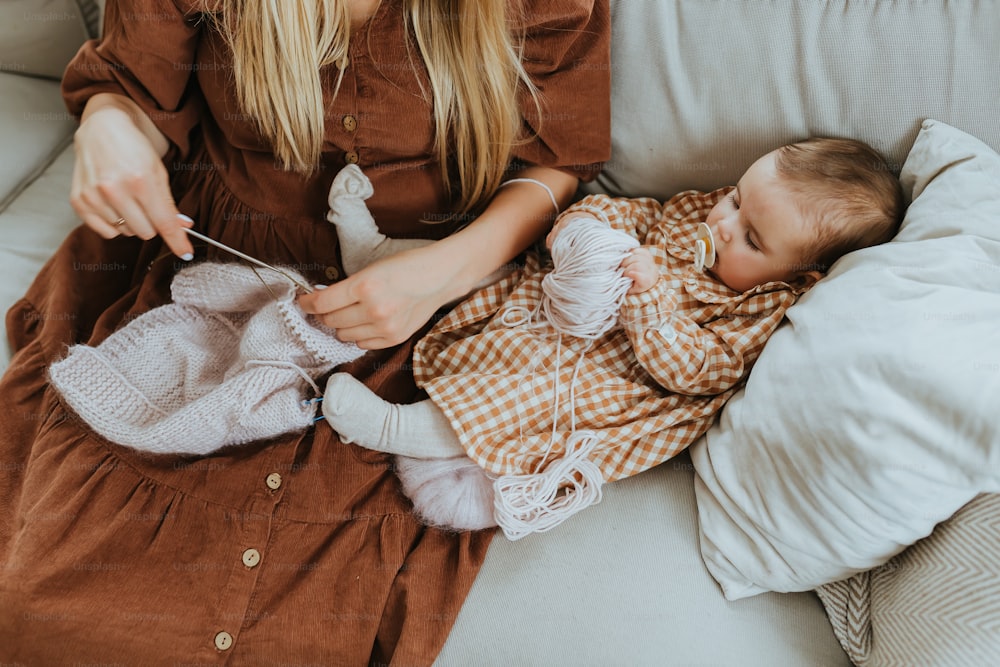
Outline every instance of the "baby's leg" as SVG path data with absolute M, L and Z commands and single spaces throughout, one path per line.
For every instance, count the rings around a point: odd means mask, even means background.
M 429 399 L 410 405 L 398 405 L 385 401 L 352 376 L 345 373 L 334 373 L 328 382 L 322 405 L 324 416 L 345 442 L 353 442 L 369 449 L 421 459 L 458 457 L 467 455 L 444 414 Z
M 338 173 L 332 183 L 328 198 L 330 208 L 326 219 L 336 226 L 340 244 L 341 258 L 346 274 L 352 275 L 378 259 L 410 249 L 426 246 L 433 241 L 422 239 L 390 239 L 380 232 L 364 201 L 373 194 L 373 186 L 357 165 L 349 164 Z

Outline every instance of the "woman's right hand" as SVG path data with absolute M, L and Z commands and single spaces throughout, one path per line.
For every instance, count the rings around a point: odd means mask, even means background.
M 85 114 L 74 140 L 76 158 L 70 197 L 71 204 L 84 223 L 103 237 L 109 239 L 119 235 L 136 236 L 148 240 L 159 234 L 173 253 L 186 260 L 193 256 L 193 248 L 182 227 L 193 224 L 179 216 L 170 191 L 167 172 L 149 136 L 139 128 L 131 115 L 118 103 L 101 105 Z

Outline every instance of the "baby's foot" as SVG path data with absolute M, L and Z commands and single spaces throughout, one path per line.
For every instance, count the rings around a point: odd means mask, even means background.
M 393 404 L 382 399 L 362 383 L 347 373 L 335 373 L 328 381 L 322 405 L 323 413 L 330 425 L 340 436 L 342 441 L 351 442 L 372 450 L 420 458 L 445 458 L 465 455 L 465 451 L 443 413 L 429 400 L 407 405 Z
M 348 164 L 338 173 L 332 182 L 327 201 L 332 209 L 345 201 L 352 200 L 365 200 L 371 197 L 373 193 L 373 187 L 368 179 L 356 164 Z
M 339 435 L 343 442 L 355 443 L 366 448 L 380 450 L 379 445 L 383 439 L 383 429 L 390 412 L 391 405 L 379 397 L 366 386 L 347 373 L 335 373 L 329 378 L 322 404 L 323 414 L 330 425 Z
M 328 201 L 330 207 L 326 217 L 328 221 L 336 226 L 340 243 L 341 257 L 345 272 L 349 275 L 356 273 L 372 261 L 373 252 L 385 243 L 386 238 L 379 230 L 364 201 L 373 194 L 373 188 L 369 180 L 357 165 L 351 164 L 344 167 L 334 179 L 329 192 Z

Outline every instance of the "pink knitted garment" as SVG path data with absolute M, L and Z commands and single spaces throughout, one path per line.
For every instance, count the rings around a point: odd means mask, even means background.
M 449 458 L 418 459 L 399 455 L 395 457 L 396 471 L 404 493 L 412 502 L 415 512 L 425 524 L 448 530 L 458 531 L 479 530 L 496 526 L 497 522 L 494 516 L 494 482 L 476 462 L 465 456 Z
M 204 455 L 227 445 L 241 444 L 304 429 L 312 423 L 317 405 L 302 403 L 308 394 L 319 395 L 314 381 L 337 366 L 365 353 L 355 345 L 337 341 L 332 331 L 305 316 L 295 302 L 295 288 L 287 279 L 275 273 L 238 264 L 204 262 L 181 270 L 171 284 L 173 303 L 146 312 L 96 346 L 74 345 L 66 357 L 50 366 L 50 380 L 65 401 L 95 431 L 112 442 L 150 452 Z

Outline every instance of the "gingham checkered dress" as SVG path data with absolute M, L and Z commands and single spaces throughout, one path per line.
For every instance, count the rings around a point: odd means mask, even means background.
M 562 455 L 572 430 L 593 429 L 601 440 L 590 455 L 607 482 L 633 475 L 675 456 L 707 430 L 717 412 L 737 388 L 798 293 L 786 283 L 774 281 L 739 294 L 692 265 L 696 226 L 732 187 L 708 193 L 683 192 L 662 204 L 651 198 L 627 199 L 591 195 L 563 212 L 563 217 L 586 213 L 632 234 L 652 250 L 662 277 L 649 291 L 625 297 L 617 328 L 593 342 L 555 333 L 547 323 L 529 328 L 524 316 L 535 309 L 542 295 L 541 280 L 550 269 L 538 254 L 529 253 L 523 268 L 461 302 L 418 343 L 413 356 L 416 381 L 445 414 L 469 455 L 492 475 L 535 473 Z

